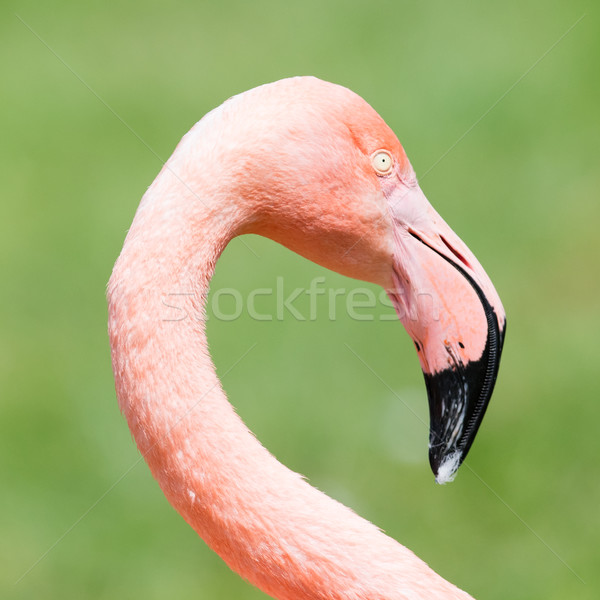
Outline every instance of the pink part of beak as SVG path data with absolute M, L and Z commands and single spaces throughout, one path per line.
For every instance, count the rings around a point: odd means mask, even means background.
M 393 176 L 381 182 L 387 198 L 395 235 L 394 286 L 388 293 L 402 322 L 415 344 L 426 382 L 430 411 L 430 432 L 429 447 L 430 463 L 438 481 L 442 483 L 451 480 L 471 446 L 490 400 L 498 371 L 506 324 L 505 312 L 493 284 L 471 251 L 440 217 L 427 200 L 417 184 L 405 185 Z

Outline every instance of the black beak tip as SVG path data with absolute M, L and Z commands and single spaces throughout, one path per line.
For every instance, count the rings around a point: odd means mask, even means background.
M 431 467 L 438 483 L 446 483 L 453 480 L 456 472 L 466 456 L 473 442 L 483 418 L 491 396 L 498 371 L 500 355 L 504 336 L 504 328 L 499 332 L 494 314 L 494 321 L 496 328 L 488 338 L 484 352 L 479 360 L 456 364 L 443 371 L 434 374 L 424 373 L 429 403 L 430 417 L 429 457 Z

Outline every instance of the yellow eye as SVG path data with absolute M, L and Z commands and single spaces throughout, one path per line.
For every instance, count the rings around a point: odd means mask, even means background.
M 377 150 L 372 156 L 372 165 L 377 174 L 382 175 L 386 175 L 390 173 L 392 168 L 393 164 L 392 156 L 387 151 L 381 150 Z

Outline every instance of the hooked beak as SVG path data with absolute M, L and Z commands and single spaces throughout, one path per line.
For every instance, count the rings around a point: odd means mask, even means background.
M 404 326 L 414 342 L 425 378 L 430 412 L 429 456 L 431 467 L 438 483 L 450 482 L 469 451 L 485 413 L 496 381 L 506 326 L 505 314 L 500 300 L 489 278 L 473 254 L 435 211 L 416 184 L 406 186 L 391 178 L 383 185 L 392 218 L 395 242 L 393 288 L 388 293 Z

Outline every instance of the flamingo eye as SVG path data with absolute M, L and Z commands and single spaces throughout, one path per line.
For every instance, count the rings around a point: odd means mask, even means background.
M 378 150 L 373 154 L 371 159 L 373 168 L 377 173 L 379 175 L 386 175 L 390 173 L 392 168 L 393 164 L 392 156 L 386 151 L 382 150 Z

